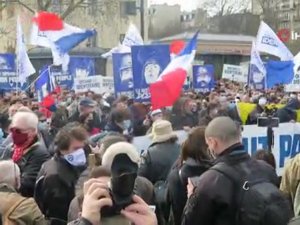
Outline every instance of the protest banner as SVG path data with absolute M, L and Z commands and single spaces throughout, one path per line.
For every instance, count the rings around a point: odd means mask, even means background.
M 276 162 L 276 169 L 278 176 L 282 175 L 284 166 L 286 162 L 300 152 L 300 123 L 281 123 L 279 128 L 273 128 L 274 134 L 274 145 L 273 152 Z M 267 128 L 261 127 L 256 126 L 258 125 L 247 125 L 243 127 L 242 140 L 245 150 L 247 150 L 250 155 L 255 155 L 256 151 L 262 149 L 266 150 L 268 146 L 267 132 Z M 136 147 L 140 153 L 148 149 L 151 144 L 151 140 L 147 135 L 142 137 L 136 137 L 133 139 L 133 143 Z M 187 137 L 187 133 L 184 131 L 175 131 L 179 139 L 179 143 L 182 143 Z
M 67 89 L 72 89 L 74 85 L 74 79 L 75 77 L 79 78 L 81 77 L 82 78 L 95 75 L 95 68 L 94 59 L 90 57 L 85 57 L 82 56 L 78 57 L 71 57 L 68 69 L 68 71 L 63 72 L 61 67 L 59 66 L 50 66 L 50 70 L 51 76 L 55 77 L 56 84 L 61 87 Z
M 132 65 L 132 61 L 131 54 L 129 53 L 116 53 L 112 55 L 113 63 L 114 83 L 114 85 L 116 97 L 123 95 L 127 96 L 132 99 L 134 98 L 133 82 Z
M 285 91 L 288 92 L 300 92 L 300 71 L 298 72 L 297 70 L 297 72 L 294 76 L 292 83 L 290 84 L 285 85 Z
M 76 93 L 81 93 L 89 91 L 92 91 L 96 93 L 97 94 L 101 94 L 109 92 L 111 93 L 114 91 L 114 87 L 113 78 L 111 77 L 106 77 L 99 75 L 95 76 L 81 77 L 74 78 L 74 89 Z
M 21 87 L 17 73 L 16 74 L 15 55 L 13 54 L 0 54 L 0 90 L 3 91 L 8 91 L 20 89 L 19 90 L 26 88 L 26 85 L 28 84 L 25 84 Z
M 80 77 L 74 78 L 74 89 L 76 93 L 81 93 L 89 91 L 92 91 L 98 94 L 101 94 L 101 87 L 102 77 L 100 76 L 91 76 L 89 77 Z
M 212 65 L 203 65 L 205 66 L 199 65 L 194 65 L 193 68 L 193 89 L 197 92 L 205 93 L 209 92 L 213 90 L 215 84 L 214 71 L 214 66 Z
M 101 76 L 101 91 L 102 95 L 104 93 L 114 93 L 114 79 L 113 77 L 109 77 Z
M 170 61 L 170 52 L 169 45 L 145 45 L 143 46 L 132 46 L 131 57 L 132 55 L 133 82 L 134 80 L 134 95 L 135 101 L 140 102 L 150 102 L 150 98 L 151 98 L 149 90 L 149 84 L 156 82 L 159 76 L 169 63 Z
M 248 77 L 248 70 L 246 74 L 245 69 L 244 70 L 243 66 L 232 65 L 228 64 L 224 64 L 223 67 L 223 69 L 222 78 L 241 83 L 247 83 Z

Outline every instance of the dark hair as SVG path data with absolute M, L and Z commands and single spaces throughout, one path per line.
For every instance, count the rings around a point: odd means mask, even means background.
M 253 157 L 258 160 L 262 160 L 269 164 L 270 165 L 275 169 L 276 169 L 276 165 L 275 158 L 273 154 L 273 153 L 270 152 L 265 150 L 258 150 Z
M 206 127 L 202 126 L 201 127 L 197 127 L 193 129 L 186 140 L 183 144 L 182 147 L 181 156 L 181 160 L 184 161 L 189 157 L 194 159 L 198 161 L 209 160 L 210 156 L 208 152 L 208 147 L 205 140 L 205 128 Z
M 56 147 L 58 152 L 62 150 L 67 150 L 70 146 L 71 141 L 75 139 L 75 140 L 82 141 L 86 141 L 88 137 L 88 134 L 86 130 L 83 126 L 76 122 L 74 123 L 72 123 L 68 124 L 62 128 L 61 129 L 57 134 L 54 141 Z

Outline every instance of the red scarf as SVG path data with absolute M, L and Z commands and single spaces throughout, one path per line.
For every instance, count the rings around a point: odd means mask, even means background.
M 24 153 L 33 143 L 33 142 L 32 138 L 29 138 L 24 144 L 19 146 L 15 145 L 14 144 L 13 149 L 14 149 L 12 159 L 15 163 L 19 161 L 22 157 Z

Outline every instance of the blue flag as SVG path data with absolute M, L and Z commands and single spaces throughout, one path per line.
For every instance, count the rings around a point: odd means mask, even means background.
M 215 85 L 214 70 L 214 66 L 212 65 L 206 65 L 202 66 L 198 65 L 194 65 L 196 66 L 193 66 L 193 87 L 195 91 L 205 93 L 212 91 Z
M 294 77 L 294 72 L 293 67 L 294 69 L 294 65 L 293 61 L 268 61 L 266 65 L 267 76 L 266 85 L 267 83 L 267 88 L 271 88 L 278 84 L 287 84 L 291 83 Z
M 42 102 L 44 98 L 50 94 L 56 87 L 55 79 L 54 78 L 50 73 L 50 68 L 49 66 L 45 66 L 40 70 L 40 74 L 38 78 L 35 83 L 35 91 L 37 92 L 38 96 L 38 101 L 41 102 Z
M 133 85 L 132 63 L 131 53 L 115 53 L 112 55 L 113 63 L 114 81 L 115 93 L 117 97 L 121 95 L 123 95 L 127 96 L 132 99 L 134 98 Z
M 145 45 L 143 46 L 132 46 L 132 66 L 133 70 L 134 90 L 134 97 L 136 101 L 141 102 L 149 102 L 150 98 L 149 85 L 157 81 L 159 76 L 168 65 L 170 61 L 170 52 L 169 45 Z

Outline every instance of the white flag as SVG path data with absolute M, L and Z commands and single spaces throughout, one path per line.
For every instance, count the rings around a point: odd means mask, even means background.
M 131 51 L 131 46 L 136 45 L 144 45 L 144 43 L 139 31 L 135 25 L 131 24 L 130 24 L 128 29 L 125 35 L 123 42 L 117 46 L 113 48 L 108 52 L 103 54 L 102 57 L 105 58 L 112 57 L 112 54 L 115 53 L 130 53 Z
M 17 45 L 16 49 L 17 63 L 17 71 L 21 85 L 22 85 L 26 82 L 26 78 L 35 73 L 36 72 L 34 68 L 29 59 L 27 52 L 25 43 L 24 36 L 20 22 L 20 18 L 18 16 L 17 21 Z
M 266 70 L 262 60 L 261 59 L 259 52 L 258 53 L 254 40 L 252 43 L 251 55 L 251 59 L 250 63 L 251 65 L 255 65 L 260 72 L 264 75 L 266 74 Z
M 293 60 L 293 55 L 280 39 L 278 37 L 274 31 L 265 23 L 262 20 L 258 31 L 256 43 L 256 47 L 259 52 L 264 52 L 279 57 L 282 61 L 286 61 Z

